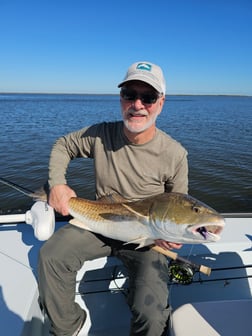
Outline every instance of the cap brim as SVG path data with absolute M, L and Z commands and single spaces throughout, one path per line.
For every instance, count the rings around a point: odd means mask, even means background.
M 137 76 L 129 76 L 126 81 L 121 82 L 118 86 L 118 88 L 122 87 L 123 85 L 131 81 L 138 80 L 136 81 L 141 81 L 150 85 L 157 91 L 160 93 L 164 93 L 162 89 L 158 84 L 153 81 L 148 77 L 142 76 L 144 75 L 140 76 L 139 77 L 139 73 Z

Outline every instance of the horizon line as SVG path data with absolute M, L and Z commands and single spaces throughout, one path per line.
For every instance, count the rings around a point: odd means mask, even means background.
M 19 91 L 12 91 L 4 92 L 0 91 L 0 95 L 9 94 L 9 95 L 14 94 L 24 94 L 53 95 L 111 95 L 118 96 L 121 94 L 117 93 L 98 93 L 70 92 L 35 92 L 23 91 L 25 92 Z M 165 96 L 227 96 L 248 97 L 252 97 L 252 94 L 245 94 L 225 93 L 166 93 Z

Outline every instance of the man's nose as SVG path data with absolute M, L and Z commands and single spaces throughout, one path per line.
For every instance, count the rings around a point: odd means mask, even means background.
M 136 98 L 136 100 L 132 102 L 133 107 L 134 105 L 135 110 L 139 110 L 143 108 L 144 108 L 144 104 L 142 102 L 140 98 Z

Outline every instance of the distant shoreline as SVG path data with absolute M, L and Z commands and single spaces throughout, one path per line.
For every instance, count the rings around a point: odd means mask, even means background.
M 102 96 L 119 96 L 119 93 L 67 93 L 53 92 L 55 93 L 47 92 L 0 92 L 0 95 L 80 95 L 85 96 L 89 95 L 98 96 L 104 95 Z M 168 96 L 201 96 L 230 97 L 252 97 L 252 95 L 238 94 L 209 94 L 205 93 L 193 94 L 182 93 L 178 94 L 174 93 L 174 94 L 169 93 L 165 95 Z

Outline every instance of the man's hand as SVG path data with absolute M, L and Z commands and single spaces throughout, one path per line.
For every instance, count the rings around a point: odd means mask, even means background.
M 51 188 L 49 196 L 49 205 L 53 207 L 56 211 L 64 216 L 69 215 L 68 206 L 68 202 L 71 197 L 75 197 L 77 196 L 75 192 L 69 186 L 65 185 L 55 185 L 55 186 Z
M 155 243 L 158 247 L 159 246 L 164 249 L 168 250 L 173 249 L 180 249 L 182 246 L 182 244 L 175 243 L 166 241 L 161 239 L 157 239 L 156 241 L 155 239 Z

